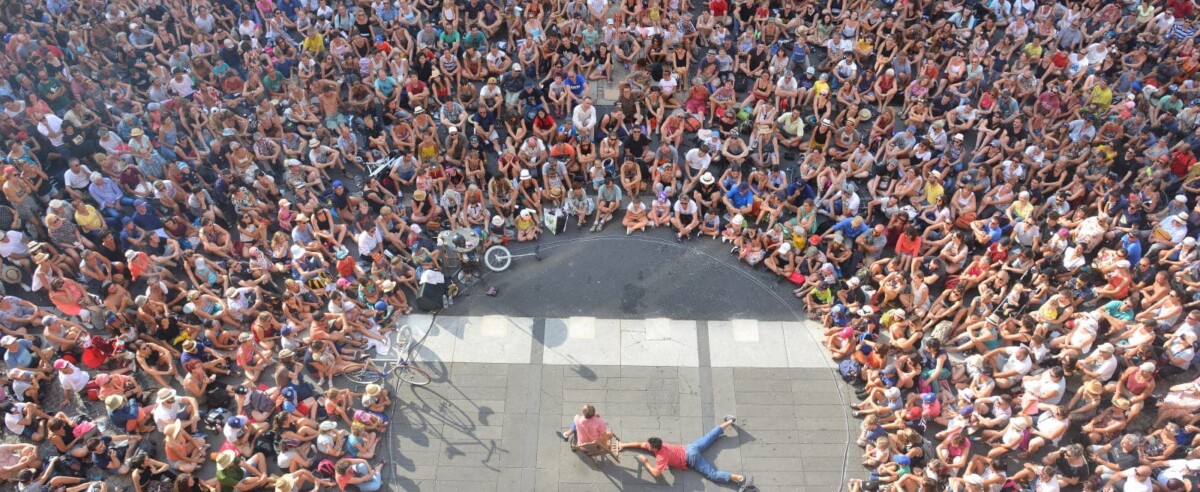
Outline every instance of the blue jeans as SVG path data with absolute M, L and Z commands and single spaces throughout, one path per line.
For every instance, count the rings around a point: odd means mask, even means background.
M 107 217 L 119 220 L 123 215 L 121 211 L 114 208 L 104 208 L 99 211 Z M 118 201 L 119 206 L 132 208 L 136 199 L 125 196 L 121 196 Z
M 686 446 L 686 458 L 688 467 L 705 476 L 707 479 L 716 483 L 729 483 L 731 480 L 729 472 L 719 471 L 702 456 L 702 453 L 709 447 L 715 443 L 720 436 L 724 434 L 724 429 L 718 425 L 707 434 L 694 442 Z

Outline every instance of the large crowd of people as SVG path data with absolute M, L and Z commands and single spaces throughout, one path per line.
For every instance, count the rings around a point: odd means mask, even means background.
M 537 241 L 542 234 L 624 227 L 625 235 L 667 228 L 678 241 L 721 240 L 743 261 L 794 285 L 797 302 L 827 326 L 823 339 L 845 379 L 857 385 L 864 472 L 850 487 L 910 491 L 1056 490 L 1187 491 L 1200 484 L 1200 381 L 1192 368 L 1200 325 L 1200 201 L 1197 5 L 1191 1 L 757 0 L 436 0 L 76 1 L 5 3 L 1 68 L 0 277 L 11 294 L 0 299 L 5 427 L 21 440 L 0 445 L 0 476 L 25 491 L 113 489 L 109 476 L 129 475 L 137 492 L 291 490 L 352 485 L 366 492 L 383 486 L 376 446 L 386 437 L 391 405 L 387 388 L 370 384 L 359 393 L 334 386 L 334 379 L 388 346 L 388 320 L 408 313 L 422 273 L 448 267 L 437 232 L 470 228 L 490 243 Z M 81 415 L 72 410 L 102 404 L 108 415 Z

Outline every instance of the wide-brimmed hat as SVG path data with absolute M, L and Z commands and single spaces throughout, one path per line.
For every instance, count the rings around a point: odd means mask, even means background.
M 700 181 L 702 184 L 709 185 L 713 184 L 715 182 L 715 178 L 710 172 L 706 172 L 700 176 Z
M 236 458 L 235 451 L 231 450 L 224 450 L 216 455 L 215 460 L 218 469 L 226 469 L 233 465 Z
M 162 388 L 157 392 L 156 397 L 156 401 L 161 404 L 166 401 L 177 397 L 177 391 L 171 388 Z
M 126 400 L 124 396 L 119 394 L 115 394 L 113 395 L 109 395 L 104 401 L 105 406 L 108 411 L 111 412 L 121 407 L 125 404 Z

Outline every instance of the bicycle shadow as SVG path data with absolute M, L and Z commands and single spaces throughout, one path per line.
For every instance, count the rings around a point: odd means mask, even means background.
M 469 448 L 482 452 L 479 463 L 494 471 L 500 471 L 500 466 L 496 457 L 510 452 L 500 447 L 496 439 L 478 437 L 477 432 L 480 425 L 489 426 L 488 420 L 495 412 L 490 406 L 475 406 L 475 419 L 461 406 L 437 391 L 426 390 L 411 393 L 411 399 L 402 400 L 396 419 L 399 425 L 395 432 L 397 436 L 407 438 L 419 447 L 430 448 L 434 441 L 440 442 L 444 448 L 444 455 L 449 459 L 466 456 Z M 463 401 L 475 402 L 455 387 Z

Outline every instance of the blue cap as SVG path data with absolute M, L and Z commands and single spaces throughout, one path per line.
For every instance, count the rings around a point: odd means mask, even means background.
M 285 398 L 290 400 L 296 398 L 296 392 L 294 388 L 288 387 L 281 390 L 281 395 Z
M 233 428 L 238 429 L 242 428 L 246 422 L 246 418 L 242 416 L 233 416 L 228 419 L 226 423 L 229 427 Z
M 334 188 L 341 187 L 343 186 L 343 182 L 340 180 L 337 180 L 333 181 L 332 185 Z
M 182 162 L 182 161 L 177 164 L 178 170 L 179 168 L 181 170 L 186 168 L 190 165 L 186 162 Z
M 934 393 L 925 393 L 921 395 L 922 401 L 927 404 L 935 402 L 938 399 Z
M 125 226 L 131 224 L 134 220 L 130 217 L 124 217 L 121 219 L 122 225 L 123 226 Z
M 383 311 L 387 309 L 387 304 L 385 301 L 379 300 L 381 301 L 377 301 L 374 305 L 374 309 L 379 311 Z
M 291 402 L 284 402 L 282 406 L 282 409 L 286 412 L 291 413 L 295 412 L 297 408 L 295 404 Z
M 895 457 L 895 462 L 903 466 L 911 466 L 911 458 L 906 455 L 900 454 Z
M 292 334 L 295 330 L 295 327 L 291 325 L 287 325 L 282 328 L 280 332 L 282 336 L 288 336 Z
M 147 206 L 148 202 L 144 199 L 139 199 L 135 200 L 134 205 L 136 207 L 140 207 Z

